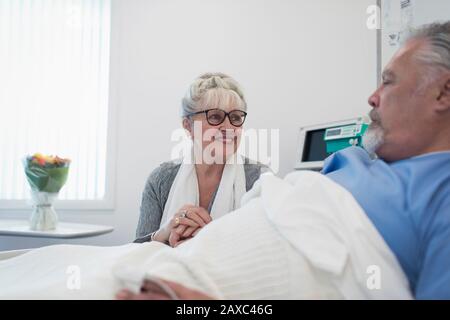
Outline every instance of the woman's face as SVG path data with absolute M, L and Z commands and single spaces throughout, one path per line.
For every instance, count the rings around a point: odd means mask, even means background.
M 219 111 L 212 110 L 207 113 L 203 113 L 197 114 L 191 117 L 190 125 L 188 130 L 194 141 L 194 146 L 196 146 L 196 152 L 201 152 L 202 156 L 201 158 L 205 163 L 210 164 L 214 163 L 221 164 L 225 163 L 227 159 L 237 151 L 240 143 L 242 132 L 242 126 L 233 125 L 230 121 L 229 116 L 233 121 L 237 121 L 241 112 L 235 112 L 230 115 L 226 115 L 224 120 L 221 124 L 214 125 L 215 122 L 219 122 L 224 114 Z M 202 111 L 212 109 L 217 109 L 222 110 L 228 113 L 235 110 L 244 111 L 242 100 L 233 99 L 229 99 L 227 104 L 203 105 L 198 111 Z M 198 159 L 198 153 L 195 158 Z

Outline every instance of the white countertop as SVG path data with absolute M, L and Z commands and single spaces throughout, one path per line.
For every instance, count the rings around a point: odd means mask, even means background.
M 34 231 L 29 229 L 29 221 L 27 220 L 0 219 L 0 236 L 16 236 L 29 237 L 52 238 L 61 238 L 65 239 L 89 237 L 96 236 L 112 232 L 114 228 L 110 226 L 95 225 L 87 224 L 74 223 L 58 222 L 57 228 L 55 230 L 47 231 Z

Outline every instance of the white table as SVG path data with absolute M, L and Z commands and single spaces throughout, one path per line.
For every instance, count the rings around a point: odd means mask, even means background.
M 56 230 L 46 231 L 36 231 L 30 230 L 28 220 L 18 220 L 2 219 L 0 222 L 0 236 L 13 236 L 30 237 L 49 238 L 68 239 L 88 237 L 96 236 L 112 232 L 114 228 L 110 226 L 106 226 L 86 224 L 69 223 L 63 222 L 58 222 Z

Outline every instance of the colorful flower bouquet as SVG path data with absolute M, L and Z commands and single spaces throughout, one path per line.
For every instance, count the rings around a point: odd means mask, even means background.
M 58 196 L 59 192 L 67 180 L 70 163 L 70 159 L 63 159 L 56 156 L 45 156 L 37 153 L 32 156 L 27 156 L 24 160 L 24 168 L 27 179 L 31 188 L 31 195 L 33 206 L 33 210 L 30 221 L 30 229 L 42 231 L 51 230 L 55 229 L 57 224 L 57 215 L 53 207 L 53 202 Z

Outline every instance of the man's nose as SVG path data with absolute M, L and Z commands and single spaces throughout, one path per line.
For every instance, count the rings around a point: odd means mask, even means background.
M 377 92 L 377 91 L 370 96 L 368 100 L 368 104 L 372 107 L 375 108 L 379 107 L 379 96 Z

